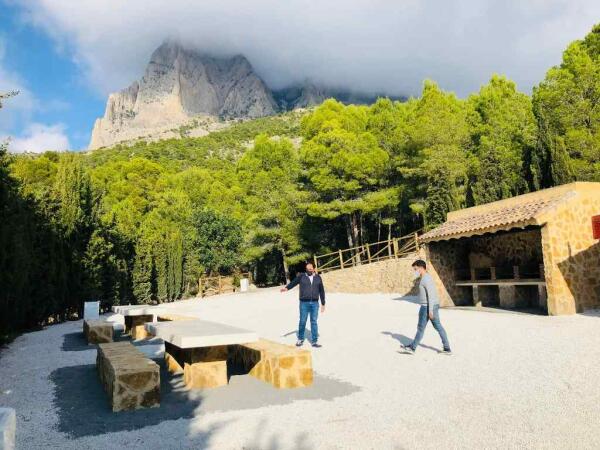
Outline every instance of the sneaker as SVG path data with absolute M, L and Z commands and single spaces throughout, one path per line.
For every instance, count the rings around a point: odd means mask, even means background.
M 446 355 L 448 355 L 449 356 L 453 354 L 451 350 L 449 349 L 445 349 L 439 353 Z
M 303 346 L 304 342 L 304 340 L 298 340 L 296 344 L 297 347 L 299 347 Z
M 320 348 L 323 346 L 317 342 L 313 342 L 312 344 L 311 342 L 312 347 L 316 348 Z
M 401 348 L 404 353 L 413 355 L 415 352 L 415 350 L 410 346 L 408 346 L 402 345 Z

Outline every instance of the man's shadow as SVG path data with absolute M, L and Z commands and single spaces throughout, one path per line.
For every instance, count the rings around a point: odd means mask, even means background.
M 381 334 L 389 336 L 394 339 L 398 341 L 402 345 L 406 346 L 410 345 L 413 341 L 413 339 L 406 336 L 402 334 L 395 333 L 387 331 L 383 331 Z M 427 345 L 421 343 L 419 346 L 428 349 L 435 351 L 439 353 L 440 349 Z
M 305 340 L 312 341 L 312 335 L 310 329 L 306 328 L 305 329 Z M 295 335 L 298 339 L 298 330 L 294 330 L 282 335 L 282 337 L 287 337 L 293 335 Z

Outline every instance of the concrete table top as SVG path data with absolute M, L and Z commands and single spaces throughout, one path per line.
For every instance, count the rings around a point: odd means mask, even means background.
M 156 305 L 117 305 L 112 307 L 112 312 L 126 316 L 151 315 L 155 316 L 164 312 L 165 310 Z
M 255 342 L 259 340 L 258 334 L 256 332 L 219 323 L 202 320 L 190 320 L 188 321 L 160 322 L 145 323 L 145 326 L 147 331 L 155 336 L 180 348 L 192 348 L 239 344 Z

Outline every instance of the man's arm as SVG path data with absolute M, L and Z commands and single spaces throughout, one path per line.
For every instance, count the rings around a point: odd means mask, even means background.
M 287 290 L 288 290 L 292 289 L 299 284 L 301 277 L 302 276 L 297 276 L 284 288 Z
M 432 288 L 430 279 L 425 279 L 423 285 L 426 296 L 427 304 L 428 315 L 431 320 L 433 317 L 433 310 L 432 305 L 430 299 L 431 297 L 430 293 L 430 289 Z
M 320 276 L 319 278 L 319 282 L 320 280 L 319 287 L 319 292 L 321 303 L 321 304 L 324 308 L 326 302 L 325 299 L 325 291 L 323 282 Z

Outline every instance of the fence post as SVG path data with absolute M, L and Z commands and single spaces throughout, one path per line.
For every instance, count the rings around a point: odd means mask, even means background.
M 419 252 L 419 245 L 418 238 L 418 234 L 416 231 L 414 234 L 415 244 L 416 252 Z
M 314 266 L 315 271 L 317 271 L 318 268 L 317 257 L 318 256 L 314 255 L 313 254 Z
M 343 254 L 341 248 L 339 251 L 340 267 L 342 269 L 344 269 L 344 267 Z
M 222 284 L 221 277 L 222 276 L 218 275 L 218 293 L 221 294 Z
M 392 242 L 393 246 L 394 256 L 396 258 L 398 258 L 398 250 L 399 252 L 398 245 L 398 239 L 394 239 Z
M 370 245 L 368 243 L 366 246 L 366 249 L 368 261 L 369 263 L 373 262 L 371 260 Z

